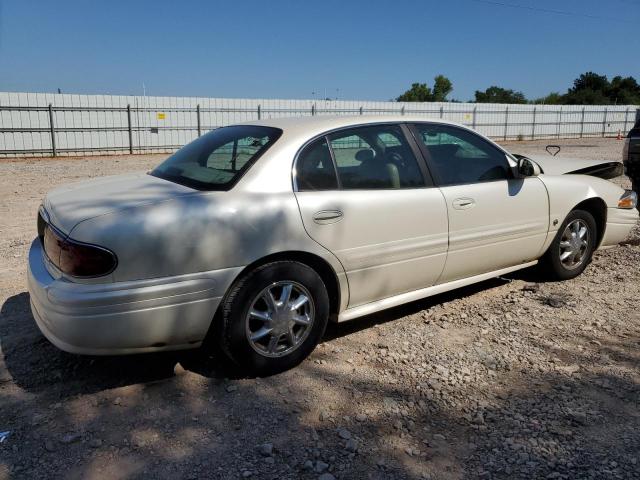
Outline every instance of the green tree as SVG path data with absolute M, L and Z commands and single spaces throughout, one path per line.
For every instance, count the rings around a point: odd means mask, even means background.
M 491 86 L 484 91 L 475 91 L 475 101 L 478 103 L 500 103 L 521 104 L 528 103 L 523 93 L 495 86 Z
M 604 91 L 598 91 L 588 88 L 575 91 L 569 91 L 564 97 L 564 104 L 575 105 L 604 105 L 613 103 Z
M 590 71 L 580 75 L 576 80 L 575 78 L 573 87 L 569 89 L 569 92 L 577 92 L 582 90 L 605 91 L 609 88 L 609 82 L 606 76 L 597 74 Z
M 572 86 L 568 89 L 566 94 L 560 95 L 557 93 L 552 93 L 545 97 L 536 100 L 535 103 L 559 104 L 588 105 L 625 104 L 640 104 L 640 86 L 635 78 L 616 76 L 610 82 L 606 76 L 591 72 L 585 72 L 577 77 L 574 81 Z
M 553 92 L 543 97 L 534 100 L 533 103 L 537 104 L 541 104 L 558 105 L 563 104 L 565 100 L 563 95 L 557 92 Z
M 609 99 L 613 101 L 614 104 L 632 104 L 636 105 L 640 104 L 640 86 L 634 77 L 627 77 L 623 78 L 620 76 L 616 76 L 611 81 L 609 87 Z
M 608 95 L 610 88 L 610 84 L 606 76 L 597 74 L 593 72 L 587 72 L 580 75 L 573 83 L 573 87 L 569 88 L 565 97 L 565 104 L 576 104 L 603 105 L 611 102 Z
M 433 95 L 431 90 L 426 83 L 413 83 L 410 89 L 405 92 L 396 99 L 396 101 L 401 102 L 427 102 L 432 101 Z
M 446 77 L 442 75 L 439 75 L 434 78 L 433 100 L 437 102 L 443 102 L 447 101 L 446 98 L 451 92 L 453 89 L 452 82 Z
M 446 101 L 446 97 L 450 94 L 453 89 L 452 82 L 446 77 L 442 75 L 437 75 L 434 79 L 434 85 L 433 92 L 427 83 L 413 83 L 410 89 L 406 91 L 395 99 L 399 102 L 421 102 L 442 101 Z

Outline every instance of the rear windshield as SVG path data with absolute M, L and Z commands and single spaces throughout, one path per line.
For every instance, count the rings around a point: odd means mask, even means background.
M 281 135 L 282 131 L 275 128 L 259 126 L 231 126 L 217 129 L 188 144 L 176 152 L 153 170 L 149 173 L 154 176 L 200 190 L 228 190 L 238 180 L 257 158 L 261 156 Z

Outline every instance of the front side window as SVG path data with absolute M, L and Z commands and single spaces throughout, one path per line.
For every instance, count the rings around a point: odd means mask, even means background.
M 396 125 L 374 125 L 344 130 L 329 135 L 330 146 L 332 150 L 341 184 L 343 189 L 394 189 L 422 187 L 426 185 L 416 158 L 408 144 L 400 127 Z
M 275 128 L 259 126 L 232 126 L 217 129 L 188 144 L 176 152 L 151 172 L 153 176 L 201 190 L 227 190 L 246 172 L 253 162 L 267 150 L 280 136 L 282 131 Z
M 504 153 L 477 135 L 464 129 L 446 125 L 430 124 L 416 124 L 415 127 L 418 134 L 418 140 L 422 142 L 430 160 L 430 165 L 442 186 L 449 185 L 475 183 L 508 179 L 511 178 L 510 168 Z

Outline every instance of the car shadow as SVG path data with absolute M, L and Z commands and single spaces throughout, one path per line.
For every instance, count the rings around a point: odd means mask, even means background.
M 92 393 L 128 385 L 161 381 L 174 377 L 183 369 L 221 382 L 230 378 L 242 378 L 243 374 L 214 347 L 190 351 L 153 353 L 123 356 L 85 356 L 66 353 L 54 346 L 41 334 L 30 311 L 29 294 L 25 292 L 7 298 L 0 311 L 0 344 L 4 358 L 4 366 L 16 385 L 30 393 L 45 393 L 61 399 L 79 394 Z M 396 321 L 439 304 L 462 298 L 505 284 L 509 280 L 493 279 L 487 281 L 403 305 L 344 323 L 330 323 L 322 343 L 329 342 L 380 324 Z
M 173 376 L 177 358 L 175 353 L 150 354 L 127 356 L 99 357 L 74 355 L 61 351 L 50 343 L 40 332 L 30 311 L 28 292 L 24 292 L 6 299 L 0 311 L 0 343 L 4 358 L 5 367 L 17 385 L 23 389 L 32 393 L 45 392 L 62 397 L 72 396 L 81 393 L 90 393 L 126 385 L 156 381 Z

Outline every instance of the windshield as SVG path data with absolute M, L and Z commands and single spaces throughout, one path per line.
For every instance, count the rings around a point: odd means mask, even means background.
M 281 135 L 282 131 L 275 128 L 259 126 L 231 126 L 217 129 L 188 144 L 176 152 L 153 170 L 149 173 L 154 176 L 200 190 L 228 190 L 240 178 L 256 159 L 260 157 Z

